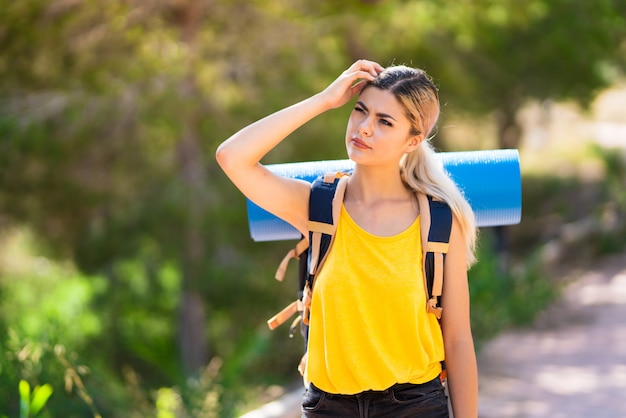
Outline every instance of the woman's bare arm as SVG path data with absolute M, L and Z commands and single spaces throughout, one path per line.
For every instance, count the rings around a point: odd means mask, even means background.
M 378 64 L 368 61 L 360 60 L 355 63 L 322 92 L 291 106 L 270 115 L 240 130 L 220 145 L 216 152 L 216 159 L 224 171 L 239 190 L 247 197 L 261 207 L 291 224 L 305 234 L 308 215 L 308 200 L 310 188 L 309 184 L 303 181 L 282 177 L 271 172 L 259 163 L 262 158 L 290 134 L 313 118 L 326 111 L 344 105 L 362 89 L 364 81 L 373 79 L 383 68 Z
M 476 418 L 478 414 L 478 383 L 476 359 L 470 323 L 470 309 L 466 262 L 466 249 L 461 230 L 456 219 L 454 219 L 450 240 L 450 247 L 446 259 L 444 270 L 444 286 L 442 302 L 443 311 L 442 318 L 442 327 L 445 349 L 445 358 L 448 381 L 448 385 L 453 412 L 455 418 Z

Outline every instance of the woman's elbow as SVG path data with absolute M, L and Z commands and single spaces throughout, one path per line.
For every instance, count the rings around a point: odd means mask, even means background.
M 232 152 L 226 143 L 221 143 L 218 147 L 215 153 L 215 157 L 218 164 L 224 171 L 228 171 L 230 165 L 232 165 Z

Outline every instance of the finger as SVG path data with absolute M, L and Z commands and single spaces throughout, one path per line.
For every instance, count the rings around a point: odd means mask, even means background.
M 369 81 L 371 81 L 379 74 L 375 73 L 372 73 L 372 70 L 357 70 L 347 74 L 348 77 L 353 80 L 357 80 L 361 79 Z
M 377 75 L 385 69 L 382 66 L 376 62 L 362 59 L 355 62 L 351 68 L 354 68 L 356 70 L 366 71 L 374 77 L 379 76 Z
M 376 78 L 384 69 L 381 65 L 376 62 L 372 61 L 367 61 L 367 71 Z
M 354 96 L 360 93 L 364 88 L 367 84 L 366 80 L 362 79 L 351 86 L 351 96 Z

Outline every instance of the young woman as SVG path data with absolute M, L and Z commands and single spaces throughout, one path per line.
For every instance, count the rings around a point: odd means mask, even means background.
M 247 126 L 220 145 L 216 153 L 217 161 L 236 186 L 252 201 L 291 224 L 306 236 L 310 185 L 304 181 L 277 176 L 259 163 L 263 156 L 299 127 L 325 111 L 342 106 L 358 96 L 348 121 L 345 139 L 348 156 L 356 165 L 349 179 L 334 242 L 325 264 L 316 278 L 311 309 L 307 366 L 304 375 L 307 386 L 302 405 L 302 417 L 448 417 L 447 400 L 440 379 L 441 361 L 445 359 L 451 405 L 455 418 L 477 417 L 477 368 L 469 317 L 468 267 L 474 261 L 475 225 L 471 209 L 452 181 L 445 175 L 428 141 L 439 115 L 438 90 L 422 70 L 401 66 L 385 68 L 372 61 L 360 60 L 352 65 L 322 92 Z M 420 259 L 419 209 L 416 191 L 447 201 L 454 214 L 449 248 L 444 267 L 443 314 L 440 322 L 427 311 Z

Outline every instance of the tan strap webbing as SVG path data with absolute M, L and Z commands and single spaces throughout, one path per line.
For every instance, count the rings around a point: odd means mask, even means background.
M 290 335 L 292 335 L 296 328 L 299 324 L 301 322 L 302 318 L 299 314 L 292 322 L 290 326 Z
M 443 283 L 444 258 L 443 254 L 439 253 L 434 253 L 434 276 L 432 292 L 432 297 L 439 297 L 442 295 Z
M 441 307 L 437 307 L 437 302 L 436 298 L 432 297 L 434 298 L 429 299 L 427 305 L 427 312 L 435 315 L 437 319 L 441 319 L 442 313 L 442 309 Z
M 309 229 L 312 233 L 311 252 L 311 256 L 309 264 L 309 274 L 314 275 L 319 271 L 329 253 L 333 243 L 337 226 L 337 220 L 338 220 L 349 177 L 341 173 L 336 173 L 332 174 L 327 174 L 324 181 L 331 180 L 327 182 L 331 183 L 339 176 L 339 180 L 335 192 L 332 203 L 333 223 L 331 224 L 309 221 Z M 328 249 L 325 254 L 323 259 L 319 261 L 320 251 L 321 233 L 331 236 L 331 240 Z
M 430 214 L 430 208 L 427 196 L 424 193 L 416 192 L 418 203 L 420 222 L 420 228 L 422 248 L 422 270 L 424 290 L 427 300 L 429 296 L 425 266 L 427 250 L 428 245 L 423 243 L 428 243 L 428 235 L 430 228 L 431 221 Z M 428 309 L 429 313 L 430 309 Z
M 312 298 L 312 291 L 308 283 L 307 283 L 303 292 L 302 303 L 302 320 L 305 325 L 309 325 L 309 317 Z
M 333 198 L 332 207 L 333 219 L 336 220 L 339 219 L 340 213 L 344 198 L 349 178 L 348 176 L 342 176 L 338 182 L 335 194 Z M 335 220 L 335 228 L 336 230 L 336 222 Z
M 282 282 L 284 278 L 288 265 L 289 261 L 294 258 L 298 258 L 308 247 L 308 238 L 305 237 L 296 244 L 297 245 L 288 252 L 280 263 L 276 271 L 275 275 L 275 279 Z
M 323 263 L 329 251 L 325 254 L 324 258 L 318 262 L 320 254 L 320 246 L 322 234 L 326 234 L 331 236 L 331 241 L 329 246 L 329 250 L 334 238 L 337 226 L 336 220 L 338 220 L 348 180 L 348 176 L 340 172 L 326 174 L 324 181 L 331 184 L 335 179 L 339 178 L 332 204 L 333 221 L 332 225 L 320 222 L 308 221 L 308 228 L 311 233 L 311 242 L 304 238 L 292 249 L 287 254 L 280 263 L 275 276 L 277 280 L 282 281 L 286 271 L 288 263 L 292 258 L 298 258 L 300 254 L 307 249 L 310 244 L 311 250 L 309 265 L 310 269 L 309 274 L 315 275 Z M 267 322 L 270 329 L 274 329 L 282 324 L 297 312 L 302 312 L 302 320 L 305 325 L 309 325 L 309 315 L 312 296 L 312 290 L 308 283 L 304 290 L 302 301 L 298 300 L 293 302 L 277 314 L 270 318 Z M 292 324 L 292 328 L 297 326 L 298 317 Z
M 344 173 L 340 172 L 327 172 L 324 176 L 324 180 L 322 180 L 326 183 L 333 183 L 335 179 L 339 178 L 345 175 Z
M 295 248 L 298 259 L 300 255 L 304 253 L 305 250 L 307 250 L 309 244 L 308 239 L 308 237 L 304 237 L 296 244 Z
M 416 192 L 420 216 L 420 225 L 422 241 L 423 261 L 422 270 L 424 282 L 424 287 L 427 299 L 427 312 L 434 314 L 440 320 L 442 313 L 442 308 L 437 306 L 438 302 L 438 298 L 442 296 L 443 291 L 444 269 L 444 254 L 447 254 L 449 247 L 449 243 L 429 242 L 428 237 L 431 225 L 431 220 L 430 207 L 427 196 L 424 193 Z M 434 256 L 432 298 L 428 291 L 427 277 L 425 267 L 426 253 L 432 252 Z
M 334 225 L 322 222 L 310 221 L 308 221 L 307 225 L 309 231 L 323 233 L 328 235 L 332 235 L 334 233 L 335 229 Z
M 268 326 L 272 330 L 276 328 L 285 322 L 297 312 L 303 310 L 303 306 L 301 301 L 298 300 L 293 302 L 286 307 L 267 321 Z
M 341 173 L 337 174 L 342 176 L 339 179 L 335 192 L 332 203 L 332 215 L 333 219 L 332 230 L 329 234 L 331 238 L 328 248 L 323 258 L 317 264 L 316 271 L 319 271 L 324 263 L 329 254 L 333 244 L 337 227 L 337 221 L 339 218 L 342 205 L 349 178 L 349 176 Z
M 416 192 L 418 203 L 419 212 L 420 220 L 420 226 L 421 238 L 423 254 L 425 255 L 427 251 L 427 247 L 423 244 L 428 242 L 428 234 L 431 226 L 430 207 L 428 200 L 428 198 L 425 194 L 420 192 Z
M 309 274 L 313 276 L 316 272 L 316 266 L 317 266 L 320 253 L 321 233 L 319 232 L 313 232 L 311 238 L 310 248 L 311 250 L 309 264 Z
M 304 375 L 308 358 L 308 352 L 309 351 L 305 352 L 300 361 L 298 366 L 298 370 L 302 377 Z
M 449 243 L 439 242 L 427 242 L 426 248 L 426 252 L 431 252 L 438 253 L 447 254 L 449 247 Z

